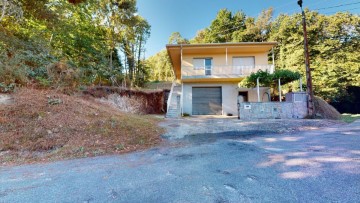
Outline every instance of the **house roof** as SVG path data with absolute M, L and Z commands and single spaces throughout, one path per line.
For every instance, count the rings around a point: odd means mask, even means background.
M 167 51 L 171 61 L 176 78 L 179 79 L 181 78 L 181 52 L 184 54 L 224 54 L 229 53 L 227 54 L 238 53 L 255 53 L 268 52 L 272 48 L 277 45 L 277 42 L 240 42 L 238 43 L 220 43 L 198 44 L 170 44 L 166 45 Z

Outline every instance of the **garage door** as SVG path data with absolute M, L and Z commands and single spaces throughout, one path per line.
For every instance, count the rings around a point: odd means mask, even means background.
M 222 113 L 222 91 L 221 87 L 193 87 L 192 90 L 192 114 L 195 115 L 221 115 Z

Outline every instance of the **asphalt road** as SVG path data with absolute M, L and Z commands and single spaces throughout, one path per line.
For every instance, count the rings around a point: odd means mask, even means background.
M 0 168 L 0 202 L 158 202 L 340 202 L 360 202 L 360 120 L 349 125 L 338 127 L 330 127 L 298 133 L 268 134 L 262 131 L 230 132 L 211 134 L 186 135 L 183 139 L 174 140 L 168 145 L 141 152 L 124 155 L 99 157 L 57 162 L 53 163 Z

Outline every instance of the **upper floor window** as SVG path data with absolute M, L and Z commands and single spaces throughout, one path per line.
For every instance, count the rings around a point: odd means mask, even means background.
M 242 66 L 249 67 L 254 67 L 255 65 L 255 57 L 253 56 L 248 56 L 246 57 L 234 57 L 233 60 L 233 67 L 244 67 Z
M 212 58 L 194 58 L 193 61 L 193 65 L 195 70 L 205 70 L 205 75 L 211 75 L 212 62 Z

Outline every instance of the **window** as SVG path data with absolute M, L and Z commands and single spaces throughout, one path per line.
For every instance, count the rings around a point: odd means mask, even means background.
M 193 59 L 193 65 L 195 70 L 203 70 L 205 66 L 203 65 L 205 65 L 204 60 L 205 59 Z
M 205 59 L 205 75 L 211 75 L 212 60 L 213 59 Z
M 234 67 L 239 66 L 254 66 L 255 64 L 255 57 L 253 56 L 249 56 L 251 57 L 234 57 L 233 60 L 233 65 Z
M 205 70 L 205 75 L 211 75 L 212 62 L 212 58 L 194 58 L 193 61 L 194 70 Z
M 233 68 L 233 74 L 238 74 L 242 75 L 245 74 L 249 74 L 251 70 L 255 67 L 255 58 L 254 56 L 250 56 L 248 57 L 234 57 L 232 62 Z

